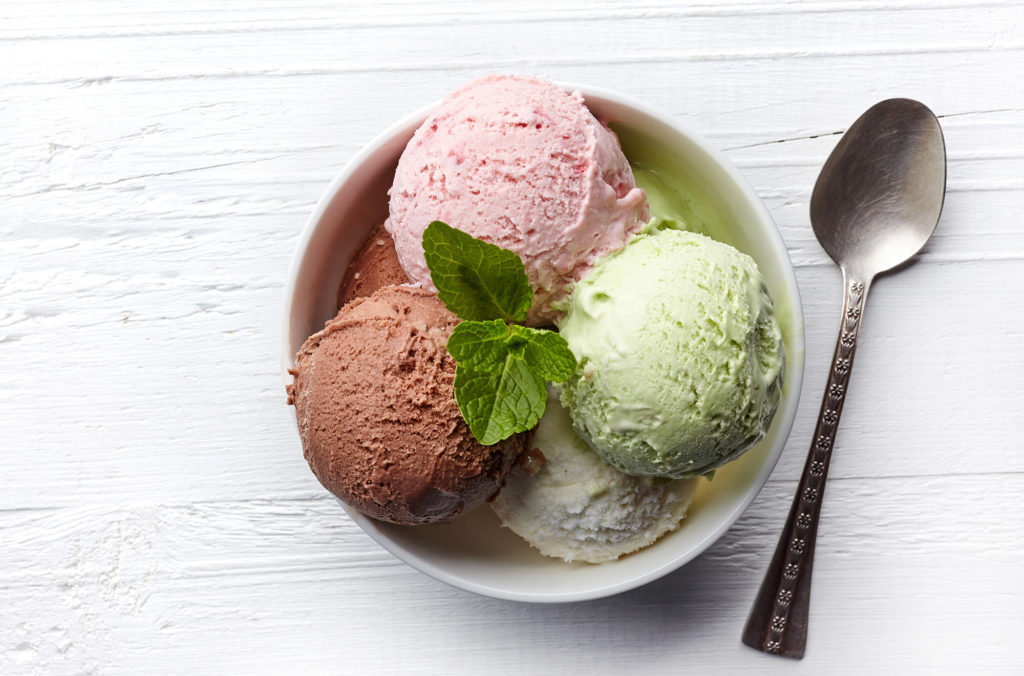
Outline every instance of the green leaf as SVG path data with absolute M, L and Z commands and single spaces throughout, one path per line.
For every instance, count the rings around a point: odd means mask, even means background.
M 533 292 L 521 260 L 517 254 L 492 244 L 481 241 L 440 221 L 433 221 L 423 232 L 423 246 L 425 259 L 439 296 L 449 310 L 463 320 L 502 320 L 512 322 L 524 322 L 533 299 Z
M 510 327 L 503 320 L 482 321 L 464 321 L 457 325 L 447 341 L 447 350 L 461 367 L 489 371 L 501 368 L 508 352 L 507 343 L 512 334 Z
M 517 325 L 509 326 L 500 320 L 484 322 L 469 321 L 460 323 L 449 338 L 448 351 L 457 362 L 454 385 L 456 401 L 464 419 L 479 442 L 488 445 L 533 428 L 543 414 L 547 399 L 546 383 L 550 381 L 560 382 L 568 379 L 575 370 L 576 361 L 565 340 L 555 332 L 528 328 Z
M 491 445 L 509 437 L 516 433 L 528 430 L 536 425 L 544 411 L 547 399 L 546 381 L 531 370 L 524 360 L 508 352 L 500 368 L 493 370 L 476 370 L 457 365 L 454 385 L 456 402 L 473 435 L 482 445 Z
M 516 325 L 511 327 L 512 337 L 508 340 L 512 345 L 518 340 L 524 341 L 523 357 L 530 369 L 545 381 L 556 382 L 564 382 L 570 378 L 576 369 L 577 362 L 566 341 L 560 334 L 549 330 L 534 329 Z

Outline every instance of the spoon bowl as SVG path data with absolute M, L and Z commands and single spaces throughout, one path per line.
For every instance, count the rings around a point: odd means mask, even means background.
M 872 106 L 846 132 L 826 162 L 815 185 L 810 205 L 811 224 L 819 243 L 834 261 L 843 268 L 852 267 L 858 275 L 870 277 L 904 263 L 922 248 L 935 229 L 944 201 L 946 165 L 943 135 L 937 119 L 925 105 L 909 99 L 889 99 Z

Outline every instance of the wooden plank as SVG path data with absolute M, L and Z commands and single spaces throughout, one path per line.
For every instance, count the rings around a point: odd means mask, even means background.
M 434 74 L 438 72 L 501 71 L 509 68 L 627 66 L 634 72 L 671 64 L 678 72 L 713 65 L 722 68 L 750 62 L 793 67 L 793 62 L 837 62 L 849 57 L 870 60 L 911 59 L 937 54 L 960 55 L 948 60 L 943 70 L 966 58 L 966 65 L 1004 53 L 1004 64 L 993 75 L 1010 68 L 1014 59 L 1019 75 L 1024 33 L 1019 27 L 1021 9 L 1009 3 L 984 8 L 946 7 L 894 9 L 886 13 L 887 21 L 879 21 L 876 13 L 856 7 L 804 14 L 799 22 L 773 13 L 743 12 L 724 17 L 716 13 L 660 12 L 628 12 L 626 16 L 611 16 L 520 12 L 508 23 L 487 17 L 475 22 L 472 17 L 435 15 L 430 22 L 412 21 L 399 12 L 379 20 L 346 19 L 344 11 L 326 22 L 318 19 L 299 26 L 279 22 L 253 30 L 234 21 L 218 28 L 175 29 L 162 22 L 154 32 L 149 14 L 139 15 L 137 27 L 77 36 L 62 31 L 52 34 L 28 26 L 0 41 L 0 60 L 13 66 L 6 76 L 13 83 L 46 83 L 101 84 L 121 80 L 160 80 L 204 78 L 277 77 L 362 73 L 378 71 Z M 615 31 L 615 40 L 593 40 L 594 34 Z M 695 94 L 718 92 L 707 80 Z M 443 51 L 436 46 L 442 35 L 447 44 Z M 837 41 L 837 34 L 856 38 Z
M 15 650 L 0 652 L 0 669 L 7 673 L 29 656 L 39 671 L 66 670 L 70 666 L 122 673 L 159 668 L 269 672 L 298 669 L 385 673 L 416 664 L 427 673 L 485 670 L 499 674 L 584 670 L 610 674 L 617 665 L 642 664 L 653 673 L 677 673 L 680 663 L 697 670 L 715 663 L 750 672 L 789 673 L 797 664 L 771 659 L 739 645 L 739 632 L 795 483 L 774 480 L 737 526 L 701 558 L 659 582 L 615 598 L 583 604 L 537 606 L 484 599 L 448 588 L 396 562 L 354 527 L 330 498 L 31 511 L 0 514 L 8 563 L 0 577 L 0 590 L 9 608 L 0 618 L 0 633 Z M 1024 525 L 1004 509 L 1024 490 L 1024 474 L 999 476 L 856 478 L 831 481 L 817 554 L 811 647 L 800 668 L 817 674 L 841 656 L 845 670 L 939 669 L 968 662 L 978 670 L 1008 670 L 1018 663 L 1009 652 L 1024 618 L 1019 602 L 1024 581 L 1012 572 L 1024 564 Z M 515 660 L 495 657 L 515 650 Z

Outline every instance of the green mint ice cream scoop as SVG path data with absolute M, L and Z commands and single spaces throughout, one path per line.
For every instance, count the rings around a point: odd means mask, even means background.
M 680 478 L 704 475 L 740 455 L 765 436 L 781 397 L 784 350 L 772 299 L 753 259 L 730 246 L 698 234 L 662 225 L 648 227 L 620 251 L 603 259 L 577 284 L 560 330 L 580 364 L 573 377 L 562 389 L 562 402 L 570 411 L 576 431 L 609 463 L 626 474 Z

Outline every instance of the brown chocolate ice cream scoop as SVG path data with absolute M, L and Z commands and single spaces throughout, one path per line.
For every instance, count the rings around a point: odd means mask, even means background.
M 446 349 L 446 341 L 457 321 L 432 292 L 410 286 L 386 286 L 367 297 L 349 302 L 322 330 L 308 339 L 297 354 L 293 385 L 288 388 L 289 402 L 295 405 L 304 454 L 315 475 L 325 487 L 349 505 L 374 518 L 407 525 L 445 522 L 485 502 L 498 492 L 510 468 L 523 447 L 523 434 L 487 447 L 478 443 L 463 420 L 454 399 L 453 385 L 455 364 Z
M 398 259 L 393 239 L 381 223 L 372 230 L 362 244 L 349 265 L 339 287 L 337 303 L 338 308 L 357 298 L 369 296 L 384 286 L 408 283 L 409 280 Z

